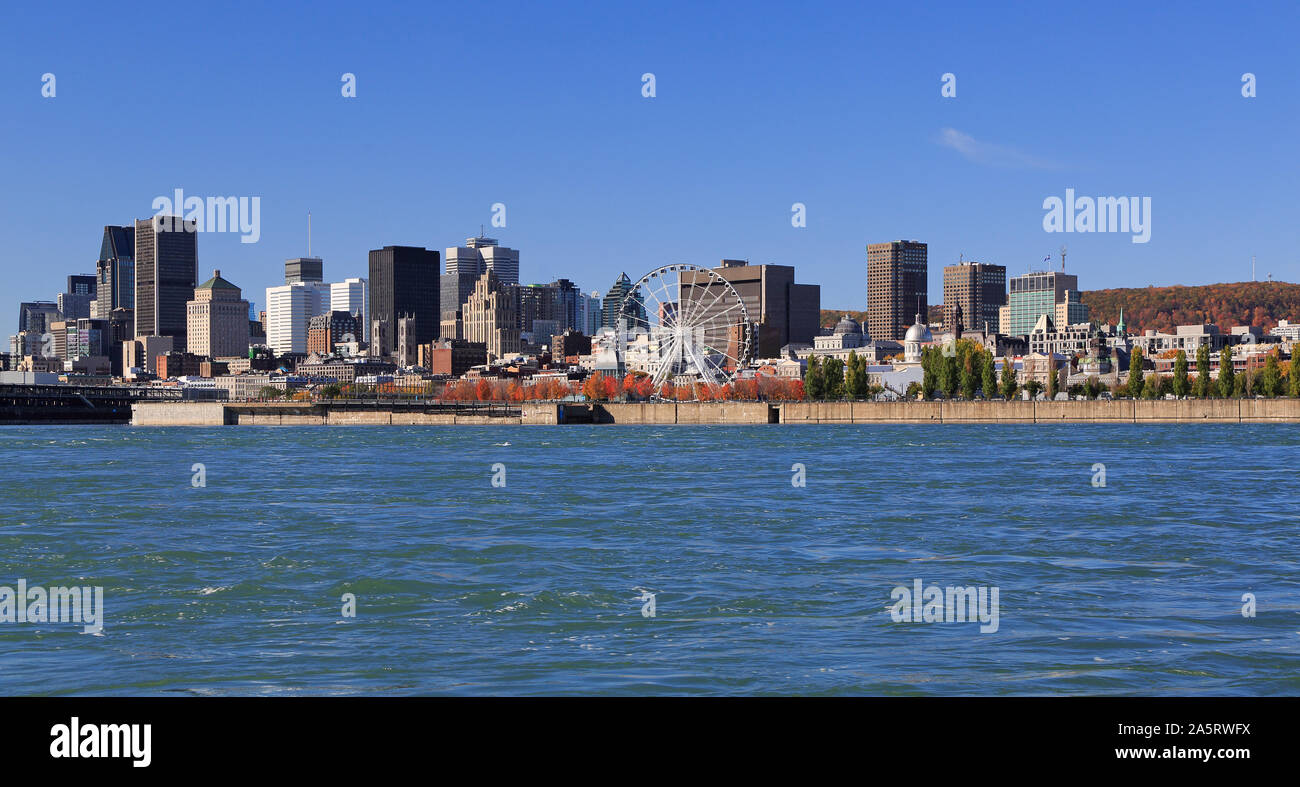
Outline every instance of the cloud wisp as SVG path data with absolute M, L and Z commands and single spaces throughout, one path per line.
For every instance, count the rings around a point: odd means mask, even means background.
M 978 140 L 968 134 L 952 128 L 944 128 L 935 139 L 936 143 L 956 151 L 971 162 L 987 166 L 999 168 L 1054 170 L 1061 168 L 1059 164 L 1012 148 Z

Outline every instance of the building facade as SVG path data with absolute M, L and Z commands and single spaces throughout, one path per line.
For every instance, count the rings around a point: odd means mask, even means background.
M 187 305 L 187 333 L 190 353 L 211 358 L 247 354 L 249 343 L 249 304 L 242 296 L 240 288 L 221 277 L 220 270 L 214 270 L 212 277 L 195 288 L 193 299 Z
M 172 337 L 177 352 L 186 350 L 187 304 L 192 297 L 196 285 L 197 263 L 197 240 L 196 223 L 168 215 L 135 221 L 135 291 L 134 302 L 135 332 L 137 336 L 155 335 Z
M 480 276 L 464 307 L 463 314 L 463 329 L 466 341 L 483 343 L 491 358 L 499 358 L 520 352 L 522 346 L 513 290 L 497 279 L 495 273 L 488 271 Z
M 868 333 L 876 339 L 901 341 L 914 313 L 928 314 L 928 246 L 924 242 L 899 240 L 886 243 L 869 244 L 867 248 L 867 291 Z
M 943 286 L 944 326 L 955 326 L 956 310 L 960 307 L 966 328 L 996 330 L 1000 324 L 999 308 L 1007 303 L 1006 266 L 976 262 L 963 262 L 943 268 Z
M 388 246 L 369 252 L 369 309 L 366 316 L 372 321 L 381 320 L 391 329 L 387 335 L 380 337 L 379 353 L 385 355 L 392 352 L 391 340 L 400 317 L 413 317 L 416 322 L 415 344 L 424 343 L 437 338 L 440 317 L 439 278 L 439 252 L 421 247 Z M 372 332 L 372 345 L 377 341 Z

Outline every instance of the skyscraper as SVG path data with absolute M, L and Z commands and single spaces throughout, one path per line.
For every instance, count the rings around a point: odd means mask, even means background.
M 963 262 L 956 265 L 944 266 L 943 271 L 943 298 L 945 327 L 955 327 L 955 311 L 960 306 L 965 327 L 982 331 L 987 324 L 991 330 L 999 330 L 999 308 L 1007 303 L 1006 267 L 1001 265 L 975 262 Z
M 467 239 L 465 247 L 446 248 L 446 274 L 463 273 L 476 278 L 486 271 L 493 271 L 501 283 L 508 285 L 519 285 L 519 251 L 499 246 L 496 239 L 481 236 Z
M 332 295 L 330 286 L 320 282 L 298 282 L 266 289 L 266 344 L 278 355 L 307 352 L 308 331 L 311 318 L 329 311 Z
M 615 281 L 608 290 L 602 302 L 602 312 L 601 327 L 617 328 L 624 301 L 633 288 L 631 280 L 624 271 Z M 643 302 L 642 304 L 638 298 L 632 314 L 644 324 L 647 318 Z
M 1047 314 L 1055 324 L 1062 327 L 1080 322 L 1086 322 L 1088 318 L 1088 308 L 1079 301 L 1077 276 L 1058 271 L 1032 271 L 1026 274 L 1012 278 L 1010 282 L 1006 324 L 1000 326 L 1000 332 L 1014 336 L 1028 335 L 1041 315 Z
M 724 259 L 712 270 L 732 285 L 743 301 L 752 329 L 757 329 L 749 350 L 754 358 L 774 358 L 783 346 L 792 343 L 812 344 L 820 325 L 820 285 L 795 284 L 795 272 L 792 266 L 768 264 L 752 265 L 746 261 Z M 708 320 L 717 317 L 735 323 L 740 311 L 733 307 L 734 299 L 726 297 L 721 283 L 703 274 L 687 272 L 682 274 L 682 302 L 689 304 L 702 304 L 682 308 L 697 320 Z
M 500 358 L 520 351 L 522 347 L 515 296 L 511 288 L 500 282 L 493 271 L 487 271 L 480 276 L 463 309 L 464 339 L 485 344 L 490 357 Z
M 298 282 L 323 282 L 323 259 L 316 257 L 304 257 L 285 260 L 285 284 L 290 284 Z
M 135 272 L 134 267 L 135 226 L 104 226 L 101 248 L 96 266 L 96 279 L 95 298 L 92 304 L 92 318 L 108 319 L 117 308 L 134 309 Z
M 459 270 L 455 272 L 448 272 L 440 277 L 440 317 L 441 321 L 439 333 L 440 338 L 463 339 L 463 330 L 462 313 L 465 302 L 472 291 L 481 273 L 467 273 Z M 449 257 L 448 268 L 453 266 Z M 457 249 L 448 249 L 449 253 Z
M 385 321 L 394 331 L 401 317 L 415 317 L 414 344 L 423 344 L 437 339 L 440 316 L 439 252 L 421 247 L 387 246 L 369 252 L 369 319 Z M 382 355 L 392 352 L 391 338 L 382 337 L 386 343 L 381 347 Z
M 249 303 L 242 298 L 241 289 L 220 276 L 220 270 L 214 270 L 211 278 L 195 288 L 193 299 L 187 305 L 187 311 L 189 352 L 211 358 L 246 355 L 249 347 Z
M 868 334 L 874 339 L 903 340 L 906 329 L 913 321 L 915 312 L 924 315 L 928 312 L 927 278 L 928 272 L 928 247 L 924 242 L 900 240 L 867 245 L 867 288 Z
M 137 336 L 171 336 L 174 340 L 174 351 L 186 351 L 187 314 L 186 307 L 196 286 L 197 244 L 196 223 L 175 217 L 157 216 L 135 221 L 135 332 Z

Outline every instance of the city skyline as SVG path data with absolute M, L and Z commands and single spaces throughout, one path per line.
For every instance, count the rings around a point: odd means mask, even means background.
M 246 244 L 234 233 L 204 233 L 201 266 L 221 269 L 252 294 L 277 284 L 284 261 L 307 254 L 307 212 L 314 214 L 312 248 L 338 276 L 364 276 L 367 251 L 386 244 L 448 249 L 479 227 L 523 254 L 521 280 L 543 282 L 569 276 L 585 292 L 673 261 L 705 265 L 725 257 L 796 266 L 804 279 L 845 297 L 825 299 L 829 308 L 865 308 L 866 244 L 916 237 L 929 243 L 929 301 L 938 303 L 944 267 L 963 257 L 1003 265 L 1016 277 L 1068 243 L 1070 269 L 1094 288 L 1249 280 L 1254 255 L 1259 279 L 1300 280 L 1285 172 L 1296 170 L 1296 152 L 1276 130 L 1293 126 L 1297 107 L 1282 29 L 1262 23 L 1264 10 L 1237 8 L 1172 22 L 1154 11 L 1109 5 L 1099 10 L 895 9 L 888 18 L 846 8 L 783 27 L 777 10 L 744 14 L 685 6 L 632 22 L 613 9 L 586 9 L 582 50 L 559 49 L 573 23 L 547 10 L 507 3 L 488 12 L 449 7 L 437 24 L 464 29 L 490 26 L 499 42 L 493 62 L 470 69 L 430 59 L 422 44 L 433 22 L 399 25 L 400 11 L 380 11 L 344 29 L 266 8 L 251 26 L 183 8 L 166 19 L 91 11 L 56 29 L 43 9 L 18 12 L 16 45 L 0 54 L 10 78 L 2 87 L 15 122 L 0 130 L 10 188 L 1 199 L 10 228 L 46 226 L 52 205 L 73 232 L 14 231 L 10 254 L 29 263 L 7 269 L 4 288 L 25 301 L 56 291 L 65 273 L 92 271 L 94 232 L 151 215 L 151 200 L 182 187 L 186 194 L 261 198 L 261 240 Z M 1151 241 L 1135 245 L 1125 233 L 1046 233 L 1042 201 L 1070 190 L 1151 198 Z M 206 60 L 222 63 L 220 82 L 161 93 L 171 111 L 151 115 L 148 134 L 85 135 L 110 106 L 135 112 L 144 100 L 121 86 L 156 78 L 158 64 Z M 103 64 L 88 44 L 107 30 L 143 35 L 177 24 L 186 36 L 162 36 L 156 50 Z M 258 50 L 293 26 L 304 40 L 304 56 L 286 64 Z M 467 103 L 507 122 L 452 124 L 428 122 Z M 1074 32 L 1072 48 L 1058 52 L 1039 31 L 1056 27 Z M 340 95 L 341 75 L 355 75 L 357 98 Z M 1256 98 L 1241 95 L 1245 72 L 1259 78 Z M 57 77 L 57 95 L 41 96 L 44 73 Z M 806 227 L 791 226 L 794 204 L 806 206 Z M 956 97 L 941 96 L 945 73 L 955 74 Z M 226 50 L 235 25 L 249 49 Z M 159 139 L 179 146 L 176 156 L 156 156 Z M 655 97 L 643 96 L 643 74 L 654 74 Z M 383 48 L 369 42 L 380 29 L 392 35 Z M 401 117 L 404 122 L 377 127 L 376 117 Z M 778 58 L 745 57 L 774 48 Z M 1164 32 L 1153 44 L 1140 30 Z

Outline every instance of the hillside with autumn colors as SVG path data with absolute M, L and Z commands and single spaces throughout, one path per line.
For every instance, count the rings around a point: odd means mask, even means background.
M 1117 323 L 1121 306 L 1129 331 L 1153 329 L 1168 332 L 1178 325 L 1216 323 L 1222 331 L 1241 324 L 1271 329 L 1281 318 L 1300 323 L 1300 284 L 1280 282 L 1238 282 L 1206 285 L 1135 288 L 1120 288 L 1080 292 L 1081 300 L 1090 307 L 1090 319 L 1103 323 Z
M 1122 307 L 1129 332 L 1150 329 L 1169 332 L 1176 326 L 1212 322 L 1225 331 L 1234 326 L 1249 325 L 1270 329 L 1282 319 L 1300 323 L 1300 284 L 1276 282 L 1242 282 L 1205 285 L 1107 289 L 1081 292 L 1081 300 L 1089 306 L 1091 319 L 1097 322 L 1116 324 Z M 866 317 L 866 311 L 822 309 L 821 324 L 827 327 L 834 326 L 845 313 L 862 322 Z M 932 304 L 929 317 L 932 324 L 942 321 L 942 306 Z

